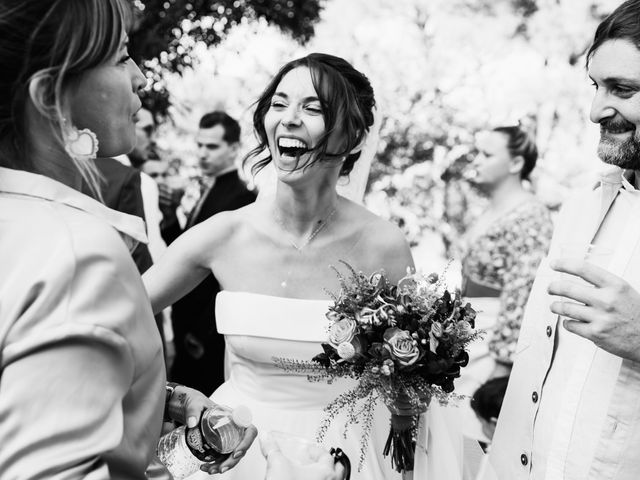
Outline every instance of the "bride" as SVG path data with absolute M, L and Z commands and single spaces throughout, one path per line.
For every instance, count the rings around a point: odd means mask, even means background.
M 326 291 L 339 292 L 338 278 L 329 267 L 343 260 L 367 274 L 383 268 L 391 281 L 397 282 L 414 263 L 407 243 L 399 228 L 336 193 L 337 181 L 351 171 L 374 119 L 374 94 L 368 79 L 342 58 L 316 53 L 287 63 L 272 80 L 258 100 L 253 124 L 260 144 L 249 156 L 255 158 L 254 173 L 273 161 L 277 175 L 276 193 L 262 196 L 255 203 L 235 211 L 222 213 L 184 233 L 144 278 L 155 311 L 159 311 L 186 294 L 212 270 L 224 290 L 217 296 L 217 330 L 225 336 L 230 378 L 210 397 L 216 402 L 229 405 L 245 404 L 252 410 L 255 425 L 262 431 L 276 431 L 314 441 L 325 405 L 354 384 L 350 378 L 330 384 L 308 382 L 305 375 L 286 373 L 274 366 L 273 357 L 309 360 L 321 351 L 320 343 L 325 341 L 328 322 L 325 316 L 331 301 Z M 341 447 L 353 461 L 353 480 L 401 478 L 382 454 L 389 428 L 389 413 L 381 403 L 377 409 L 363 468 L 357 472 L 362 432 L 356 427 L 349 427 L 344 437 L 345 418 L 337 418 L 324 438 L 327 447 Z M 257 448 L 244 453 L 245 458 L 222 478 L 244 479 L 264 477 L 266 463 Z

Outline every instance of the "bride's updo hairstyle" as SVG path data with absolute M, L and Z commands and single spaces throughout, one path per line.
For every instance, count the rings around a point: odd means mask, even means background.
M 531 173 L 535 167 L 538 156 L 538 151 L 532 136 L 520 126 L 505 126 L 493 128 L 492 131 L 500 133 L 506 136 L 507 140 L 507 148 L 512 158 L 519 156 L 523 158 L 523 166 L 520 172 L 520 180 L 528 180 Z
M 62 148 L 64 90 L 67 84 L 87 71 L 105 62 L 116 54 L 131 17 L 130 8 L 124 0 L 1 0 L 0 5 L 0 96 L 0 165 L 55 177 L 55 168 L 44 159 L 32 159 L 29 153 L 29 111 L 35 109 L 49 125 L 56 140 Z M 69 157 L 71 163 L 80 173 L 95 195 L 99 197 L 98 174 L 92 161 L 78 161 Z M 37 90 L 32 88 L 36 81 L 42 88 Z M 43 92 L 39 95 L 33 95 L 35 91 Z
M 258 100 L 253 118 L 254 130 L 260 144 L 245 157 L 245 162 L 260 157 L 250 169 L 254 175 L 271 162 L 272 158 L 268 149 L 268 142 L 264 124 L 265 117 L 270 107 L 272 98 L 284 76 L 293 69 L 304 66 L 309 69 L 315 90 L 320 101 L 326 129 L 324 134 L 314 149 L 314 158 L 305 168 L 324 157 L 339 158 L 346 157 L 340 172 L 342 176 L 349 174 L 360 155 L 360 151 L 349 153 L 363 142 L 374 121 L 373 109 L 375 105 L 374 92 L 367 77 L 342 58 L 322 53 L 313 53 L 284 65 L 270 82 Z M 340 151 L 327 152 L 328 140 L 333 131 L 339 132 L 343 142 Z

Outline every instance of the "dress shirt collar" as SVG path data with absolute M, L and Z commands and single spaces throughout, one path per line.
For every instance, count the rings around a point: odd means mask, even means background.
M 594 190 L 607 184 L 614 185 L 618 185 L 618 188 L 622 188 L 628 191 L 637 191 L 633 184 L 635 180 L 635 170 L 624 170 L 618 167 L 610 166 L 601 171 L 599 175 L 599 179 L 594 186 Z
M 96 200 L 76 190 L 45 176 L 24 171 L 0 167 L 0 193 L 4 193 L 42 199 L 48 201 L 60 203 L 83 211 L 89 214 L 102 219 L 108 223 L 121 233 L 126 235 L 138 242 L 147 243 L 147 239 L 143 220 L 139 217 L 112 210 Z

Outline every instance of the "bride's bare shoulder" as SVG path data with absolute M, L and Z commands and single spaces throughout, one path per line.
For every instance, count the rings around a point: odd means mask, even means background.
M 357 246 L 352 252 L 362 252 L 358 263 L 362 265 L 362 269 L 374 271 L 384 268 L 392 279 L 398 279 L 405 275 L 407 267 L 413 267 L 413 261 L 410 249 L 405 234 L 396 224 L 379 216 L 362 206 L 351 202 L 350 209 L 350 220 L 358 235 Z
M 395 248 L 406 244 L 406 239 L 404 233 L 395 223 L 383 218 L 361 205 L 347 200 L 348 204 L 346 209 L 349 213 L 350 221 L 353 226 L 364 234 L 372 243 L 372 245 L 377 245 L 382 248 Z

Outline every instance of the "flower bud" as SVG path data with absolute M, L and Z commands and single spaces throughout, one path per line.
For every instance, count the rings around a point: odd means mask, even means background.
M 353 345 L 349 342 L 345 342 L 338 345 L 337 352 L 340 357 L 345 360 L 350 360 L 356 355 L 356 351 Z

